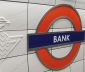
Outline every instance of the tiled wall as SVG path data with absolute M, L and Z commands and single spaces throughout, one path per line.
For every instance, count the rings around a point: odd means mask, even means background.
M 68 4 L 73 6 L 78 11 L 81 18 L 82 24 L 82 29 L 85 30 L 85 0 L 0 0 L 0 72 L 85 72 L 85 42 L 81 43 L 81 46 L 79 52 L 77 56 L 71 65 L 64 69 L 56 71 L 52 70 L 49 69 L 44 66 L 39 60 L 36 54 L 36 51 L 28 51 L 27 53 L 27 34 L 34 33 L 35 33 L 38 25 L 40 21 L 46 12 L 52 8 L 53 7 L 60 4 Z M 57 21 L 53 24 L 54 25 L 50 27 L 49 32 L 69 31 L 73 31 L 73 27 L 72 25 L 69 21 L 65 19 L 62 19 Z M 60 58 L 65 56 L 70 52 L 72 48 L 72 44 L 69 45 L 59 46 L 53 48 L 49 48 L 49 52 L 55 57 L 56 57 Z

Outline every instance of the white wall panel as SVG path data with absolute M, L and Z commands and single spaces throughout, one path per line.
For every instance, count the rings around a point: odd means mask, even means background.
M 0 23 L 4 26 L 3 27 L 1 26 L 0 30 L 23 30 L 27 29 L 27 4 L 23 3 L 10 2 L 0 1 L 0 20 L 2 20 L 6 22 L 2 22 Z
M 29 68 L 29 72 L 43 72 L 48 70 L 48 68 L 47 68 L 41 63 L 36 54 L 36 53 L 32 54 L 29 54 L 28 56 Z
M 27 61 L 27 56 L 25 55 L 26 56 L 22 56 L 10 58 L 6 59 L 0 60 L 0 72 L 28 72 Z
M 77 9 L 78 12 L 81 20 L 82 26 L 83 29 L 85 26 L 85 10 L 79 9 Z
M 56 5 L 62 4 L 66 4 L 70 5 L 74 7 L 75 5 L 76 0 L 56 0 Z
M 70 72 L 70 67 L 68 67 L 66 68 L 61 70 L 55 71 L 52 72 Z
M 56 20 L 53 24 L 53 28 L 71 28 L 72 27 L 72 23 L 68 20 L 63 18 L 63 19 Z
M 51 5 L 55 5 L 55 0 L 42 0 L 44 1 L 40 0 L 29 0 L 30 3 L 35 3 L 44 4 Z
M 28 15 L 28 29 L 37 29 L 39 23 L 42 18 L 46 12 L 52 8 L 52 6 L 43 5 L 33 4 L 29 4 L 28 7 L 28 12 L 29 10 Z
M 28 0 L 9 0 L 11 1 L 15 1 L 24 2 L 28 2 Z
M 0 59 L 3 58 L 15 56 L 27 54 L 27 42 L 26 44 L 27 40 L 26 31 L 3 31 L 5 32 L 0 32 Z
M 76 3 L 76 7 L 75 5 L 76 8 L 85 9 L 85 0 L 77 0 Z
M 84 72 L 83 69 L 83 60 L 75 63 L 72 63 L 71 68 L 71 72 Z

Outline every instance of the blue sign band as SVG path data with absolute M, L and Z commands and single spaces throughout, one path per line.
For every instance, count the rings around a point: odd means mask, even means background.
M 33 34 L 27 35 L 27 44 L 29 49 L 34 49 L 42 47 L 46 47 L 49 46 L 47 47 L 51 46 L 55 46 L 61 44 L 67 44 L 76 42 L 80 42 L 84 41 L 84 36 L 85 32 L 84 31 L 80 32 L 77 32 L 71 31 L 69 32 L 53 32 L 55 33 L 51 32 L 53 33 L 41 34 Z

